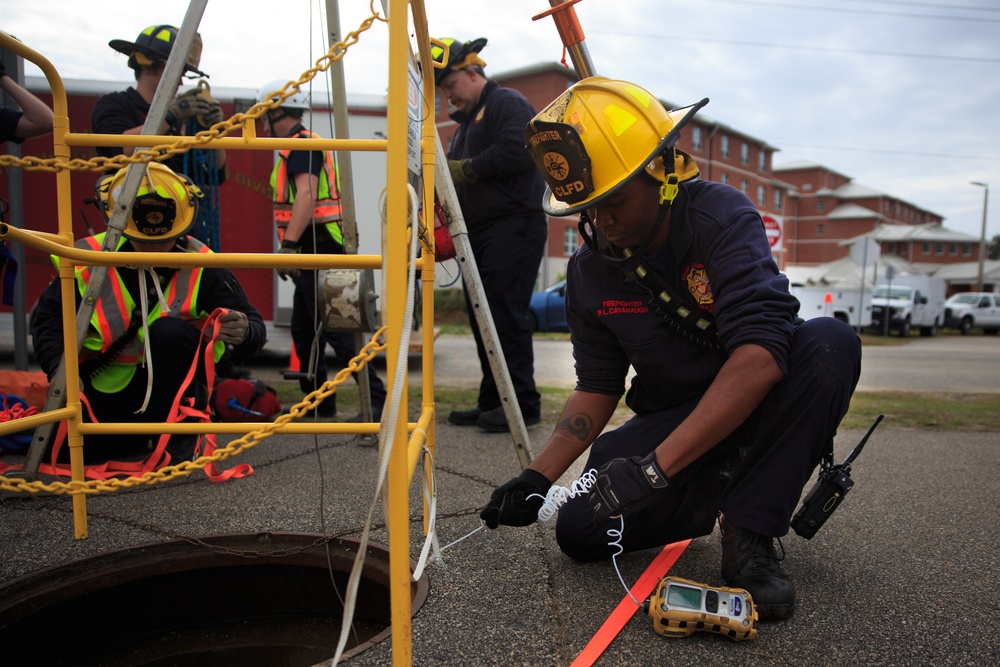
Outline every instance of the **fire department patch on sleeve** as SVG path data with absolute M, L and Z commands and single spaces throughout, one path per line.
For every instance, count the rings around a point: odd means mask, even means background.
M 704 265 L 700 263 L 694 263 L 689 265 L 684 269 L 683 277 L 689 291 L 701 308 L 705 310 L 712 311 L 714 304 L 714 298 L 712 292 L 710 283 Z

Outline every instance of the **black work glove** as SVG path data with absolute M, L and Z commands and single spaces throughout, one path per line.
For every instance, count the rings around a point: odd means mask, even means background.
M 210 101 L 198 95 L 198 89 L 196 88 L 176 96 L 169 104 L 165 117 L 166 124 L 178 131 L 189 118 L 206 115 L 211 112 L 212 106 Z
M 472 167 L 470 159 L 462 160 L 449 160 L 448 164 L 453 183 L 457 184 L 464 183 L 475 183 L 477 179 Z
M 655 451 L 644 457 L 617 458 L 608 462 L 599 470 L 595 483 L 588 496 L 591 508 L 594 513 L 594 526 L 599 527 L 605 523 L 609 517 L 620 515 L 624 510 L 641 502 L 658 490 L 668 486 L 669 480 L 656 463 Z
M 300 243 L 286 239 L 283 240 L 280 248 L 277 254 L 299 254 L 301 251 Z M 276 269 L 277 275 L 284 281 L 290 278 L 295 279 L 300 275 L 300 269 L 296 268 L 289 268 L 281 267 Z
M 2 58 L 0 58 L 0 78 L 1 78 L 7 74 L 5 66 L 3 62 Z
M 511 526 L 526 526 L 536 522 L 538 512 L 551 485 L 548 479 L 537 471 L 526 469 L 518 476 L 495 490 L 487 506 L 482 510 L 480 517 L 490 529 L 495 529 L 501 524 Z M 528 497 L 537 494 L 542 497 Z

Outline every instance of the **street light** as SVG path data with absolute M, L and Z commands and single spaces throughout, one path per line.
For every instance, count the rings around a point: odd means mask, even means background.
M 978 182 L 970 182 L 970 184 L 982 187 L 984 188 L 984 198 L 982 222 L 979 255 L 978 280 L 978 286 L 977 291 L 984 292 L 984 263 L 986 251 L 986 237 L 987 211 L 989 187 L 988 183 Z

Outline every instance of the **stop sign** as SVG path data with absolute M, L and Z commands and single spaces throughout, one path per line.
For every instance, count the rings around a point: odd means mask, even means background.
M 769 215 L 763 215 L 762 218 L 768 240 L 771 247 L 776 248 L 780 247 L 781 237 L 782 231 L 780 221 Z

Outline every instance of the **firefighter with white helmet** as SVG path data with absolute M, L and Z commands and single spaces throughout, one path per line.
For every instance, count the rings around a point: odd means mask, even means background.
M 81 385 L 89 406 L 84 416 L 102 422 L 165 422 L 196 354 L 202 349 L 201 324 L 216 308 L 228 311 L 218 318 L 221 326 L 213 357 L 216 363 L 227 346 L 231 346 L 235 361 L 249 359 L 262 348 L 267 335 L 263 321 L 230 269 L 193 267 L 140 269 L 129 267 L 109 267 L 79 356 Z M 211 253 L 206 245 L 187 234 L 195 219 L 202 192 L 185 177 L 156 162 L 132 167 L 145 171 L 115 252 Z M 45 288 L 33 310 L 30 324 L 35 359 L 50 378 L 55 374 L 63 354 L 60 280 L 55 279 Z M 127 457 L 146 452 L 147 436 L 87 435 L 86 460 Z M 96 200 L 107 218 L 119 199 L 126 173 L 124 169 L 99 181 Z M 174 437 L 166 448 L 174 455 L 190 458 L 195 439 Z M 79 304 L 90 280 L 93 267 L 79 266 L 75 269 Z M 100 252 L 107 232 L 77 240 L 76 247 Z M 198 380 L 207 381 L 202 369 Z
M 344 250 L 339 175 L 332 151 L 283 149 L 278 152 L 270 179 L 274 219 L 280 243 L 279 254 L 342 254 Z M 299 379 L 302 393 L 310 393 L 324 384 L 328 377 L 325 347 L 328 342 L 334 350 L 338 361 L 344 365 L 355 355 L 354 336 L 348 332 L 322 331 L 318 354 L 311 353 L 316 342 L 317 282 L 319 274 L 316 270 L 277 269 L 278 276 L 283 280 L 292 279 L 295 285 L 291 327 L 296 354 L 302 364 L 314 357 L 316 365 L 311 376 Z M 303 124 L 305 114 L 310 108 L 310 96 L 295 85 L 281 101 L 288 80 L 274 80 L 258 88 L 257 103 L 281 100 L 278 106 L 268 109 L 261 125 L 262 133 L 281 138 L 319 138 Z M 367 364 L 373 412 L 376 421 L 380 419 L 386 396 L 386 388 L 371 364 Z M 336 393 L 324 399 L 315 414 L 326 419 L 336 417 Z
M 489 527 L 531 524 L 552 482 L 589 448 L 585 469 L 598 471 L 590 492 L 571 498 L 559 511 L 556 533 L 561 550 L 582 562 L 610 558 L 615 552 L 641 550 L 711 533 L 718 517 L 722 529 L 722 574 L 728 586 L 749 590 L 762 620 L 788 618 L 794 612 L 795 588 L 779 564 L 773 541 L 785 535 L 805 484 L 830 447 L 839 422 L 846 412 L 860 373 L 860 340 L 851 328 L 831 317 L 802 321 L 787 281 L 773 260 L 759 212 L 742 192 L 723 184 L 700 180 L 694 159 L 675 147 L 681 132 L 706 102 L 670 112 L 648 90 L 628 82 L 592 76 L 577 83 L 533 118 L 525 130 L 525 143 L 547 184 L 543 205 L 551 216 L 579 215 L 585 243 L 570 259 L 567 269 L 567 310 L 578 381 L 547 444 L 525 472 L 497 489 L 480 515 Z M 605 430 L 623 395 L 634 416 L 621 426 Z M 619 541 L 608 539 L 606 520 L 620 516 L 624 529 Z M 626 394 L 625 385 L 631 368 L 636 373 Z

